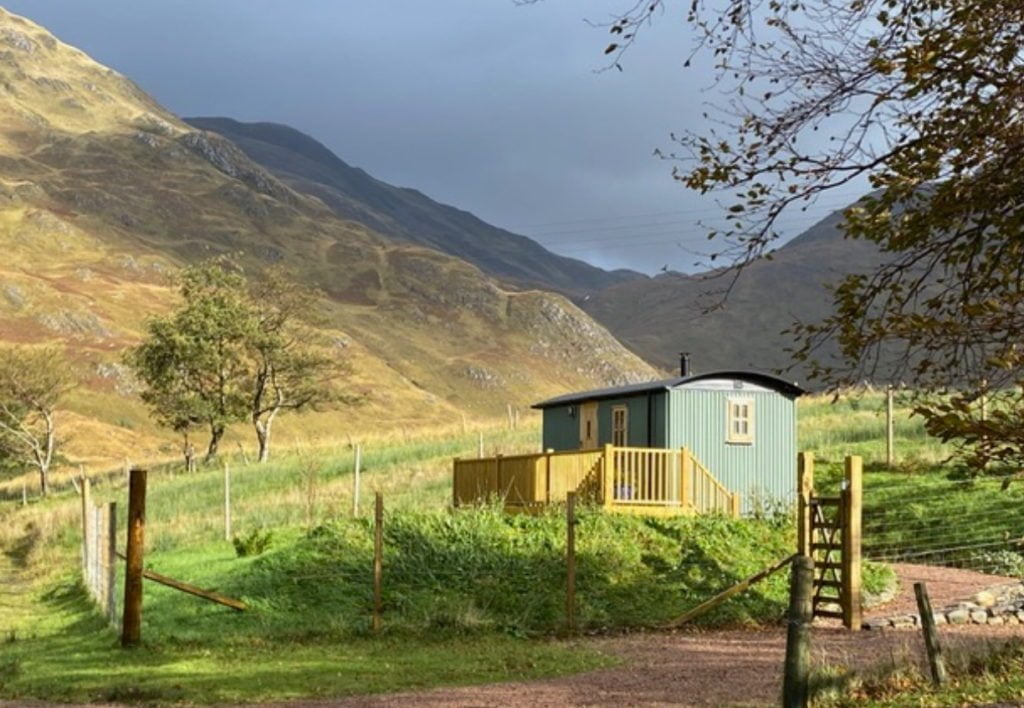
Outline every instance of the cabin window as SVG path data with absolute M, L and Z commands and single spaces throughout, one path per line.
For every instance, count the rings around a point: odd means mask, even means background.
M 753 437 L 754 413 L 754 400 L 747 398 L 730 398 L 727 402 L 728 407 L 727 414 L 727 435 L 726 439 L 727 443 L 746 444 L 751 444 L 755 441 Z
M 612 410 L 612 445 L 619 447 L 626 447 L 628 438 L 628 408 L 625 406 L 615 406 Z

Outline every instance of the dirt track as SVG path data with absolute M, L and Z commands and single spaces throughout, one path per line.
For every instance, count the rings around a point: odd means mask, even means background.
M 777 704 L 781 686 L 786 633 L 781 627 L 758 631 L 744 630 L 637 635 L 589 641 L 592 647 L 623 659 L 620 667 L 551 680 L 454 688 L 371 697 L 356 697 L 337 701 L 291 704 L 295 706 L 457 706 L 686 705 L 711 706 Z M 815 666 L 847 666 L 863 670 L 880 669 L 909 660 L 923 662 L 923 645 L 918 631 L 848 632 L 836 624 L 817 626 L 812 637 Z M 1010 579 L 959 570 L 896 564 L 902 590 L 894 600 L 868 614 L 883 616 L 916 610 L 912 583 L 926 580 L 933 606 L 940 607 L 971 597 L 977 591 Z M 947 650 L 980 649 L 991 640 L 1024 635 L 1024 626 L 943 626 L 942 634 Z

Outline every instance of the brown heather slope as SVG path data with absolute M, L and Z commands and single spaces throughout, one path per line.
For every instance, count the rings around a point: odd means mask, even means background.
M 326 436 L 448 423 L 465 412 L 471 421 L 501 413 L 508 402 L 520 406 L 561 390 L 644 379 L 655 372 L 563 297 L 535 291 L 511 292 L 462 260 L 420 247 L 395 245 L 363 226 L 337 218 L 321 201 L 299 194 L 256 165 L 224 137 L 195 130 L 159 106 L 128 80 L 57 40 L 32 22 L 0 10 L 0 248 L 0 342 L 62 342 L 85 384 L 74 396 L 65 420 L 71 422 L 70 457 L 107 465 L 129 453 L 135 459 L 174 452 L 176 444 L 147 420 L 130 378 L 119 363 L 122 350 L 137 340 L 147 317 L 173 306 L 172 272 L 180 265 L 223 253 L 238 253 L 248 268 L 282 262 L 327 293 L 328 336 L 355 368 L 350 387 L 365 397 L 363 405 L 302 419 L 301 437 Z

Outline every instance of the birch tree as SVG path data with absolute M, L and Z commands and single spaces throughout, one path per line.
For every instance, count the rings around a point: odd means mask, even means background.
M 0 350 L 0 458 L 5 458 L 9 465 L 33 468 L 38 472 L 41 495 L 46 496 L 49 491 L 49 474 L 54 463 L 59 441 L 57 435 L 57 408 L 65 394 L 73 388 L 75 381 L 60 351 L 53 348 L 6 347 Z

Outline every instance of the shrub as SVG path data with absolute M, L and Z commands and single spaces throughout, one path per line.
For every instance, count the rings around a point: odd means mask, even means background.
M 236 553 L 237 557 L 257 556 L 263 554 L 270 546 L 273 532 L 259 528 L 255 528 L 245 536 L 235 536 L 232 540 Z

